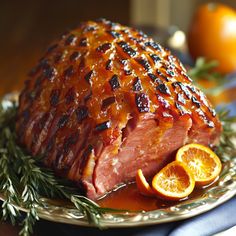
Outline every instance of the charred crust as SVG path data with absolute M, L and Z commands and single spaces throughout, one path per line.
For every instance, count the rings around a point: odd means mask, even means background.
M 95 126 L 95 131 L 102 131 L 110 128 L 111 127 L 111 123 L 110 120 L 107 120 L 107 121 L 100 123 Z
M 86 47 L 88 45 L 87 40 L 87 38 L 82 38 L 79 43 L 79 46 L 84 47 Z
M 195 98 L 197 97 L 192 96 L 191 100 L 199 109 L 201 105 L 201 103 Z
M 169 79 L 167 78 L 168 77 L 164 75 L 161 71 L 157 69 L 156 72 L 158 75 L 159 76 L 166 80 L 168 83 Z
M 137 43 L 141 43 L 143 41 L 139 39 L 131 36 L 130 38 L 129 36 L 129 39 Z M 143 47 L 142 45 L 141 47 Z
M 174 77 L 175 75 L 174 71 L 173 71 L 169 69 L 167 69 L 166 72 L 169 76 Z
M 154 54 L 149 54 L 149 55 L 153 61 L 154 63 L 155 64 L 161 61 L 161 59 L 158 55 Z
M 75 100 L 76 93 L 75 92 L 75 88 L 70 88 L 67 92 L 65 96 L 65 100 L 66 104 L 69 104 Z
M 175 102 L 175 105 L 176 107 L 183 116 L 184 112 L 184 111 L 182 106 L 177 102 Z
M 67 138 L 65 138 L 63 146 L 63 152 L 64 154 L 68 154 L 70 150 L 71 146 L 73 146 L 78 141 L 79 135 L 80 134 L 79 131 L 77 131 L 73 133 Z
M 84 78 L 85 78 L 85 79 L 89 84 L 91 82 L 91 78 L 93 74 L 93 70 L 90 71 L 86 74 Z
M 77 39 L 77 37 L 73 34 L 71 34 L 66 38 L 65 43 L 66 46 L 70 45 L 74 45 Z
M 141 58 L 136 58 L 135 60 L 147 71 L 149 71 L 151 68 L 151 66 L 149 62 L 148 61 L 148 60 Z
M 111 30 L 107 30 L 109 31 L 105 31 L 112 36 L 114 38 L 118 38 L 122 35 L 116 31 Z
M 45 125 L 47 120 L 48 120 L 49 115 L 48 111 L 47 113 L 45 113 L 39 121 L 37 125 L 39 130 L 42 130 Z
M 189 86 L 188 84 L 188 88 L 194 93 L 197 93 L 197 89 L 193 86 Z
M 49 80 L 49 81 L 53 81 L 55 78 L 57 74 L 57 70 L 53 67 L 49 67 L 43 70 L 43 76 Z
M 168 86 L 163 83 L 160 84 L 155 88 L 162 93 L 167 95 L 171 95 L 170 91 L 168 87 Z
M 186 86 L 180 82 L 173 82 L 172 85 L 173 88 L 176 88 L 178 85 L 179 87 L 184 93 L 187 97 L 189 99 L 191 99 L 192 96 L 190 92 Z
M 133 82 L 133 91 L 137 92 L 135 91 L 140 91 L 144 88 L 142 88 L 141 80 L 137 77 L 136 77 Z
M 57 105 L 59 101 L 60 91 L 59 89 L 56 89 L 52 90 L 52 91 L 50 95 L 50 105 L 52 106 L 56 106 Z
M 109 97 L 103 100 L 102 103 L 101 110 L 103 110 L 103 111 L 107 109 L 111 104 L 115 103 L 115 97 L 113 96 L 111 97 Z
M 88 26 L 84 28 L 84 32 L 92 32 L 96 30 L 97 28 L 94 26 Z
M 105 43 L 103 44 L 96 48 L 98 49 L 95 49 L 99 52 L 104 53 L 111 48 L 112 44 L 111 46 L 111 43 Z
M 150 47 L 161 52 L 162 50 L 161 46 L 157 43 L 153 41 L 148 41 L 144 43 L 146 47 L 147 46 Z
M 140 113 L 147 112 L 149 112 L 150 108 L 150 102 L 148 96 L 144 93 L 138 93 L 140 94 L 135 94 L 135 101 L 137 108 Z
M 55 144 L 55 136 L 53 136 L 49 141 L 46 147 L 44 154 L 44 156 L 46 156 L 52 151 L 53 147 Z
M 184 108 L 184 107 L 177 102 L 175 102 L 175 105 L 176 107 L 179 111 L 181 115 L 188 114 L 188 113 Z
M 67 123 L 69 120 L 69 115 L 65 114 L 66 115 L 62 115 L 59 120 L 57 124 L 57 127 L 60 128 L 64 127 Z
M 130 30 L 128 29 L 124 29 L 120 31 L 122 32 L 122 33 L 126 35 L 130 35 Z
M 215 127 L 214 122 L 206 119 L 204 122 L 207 124 L 207 127 L 212 128 L 214 128 Z
M 80 123 L 85 119 L 88 117 L 88 108 L 85 106 L 81 106 L 77 108 L 75 112 L 76 113 L 77 121 Z
M 111 70 L 112 60 L 109 59 L 106 63 L 106 70 Z
M 71 64 L 63 73 L 64 78 L 67 79 L 68 79 L 73 76 L 74 72 L 75 72 L 73 67 Z
M 128 54 L 131 58 L 132 57 L 136 56 L 137 52 L 125 42 L 123 41 L 121 41 L 117 43 L 122 49 L 124 53 Z
M 120 88 L 120 84 L 118 78 L 118 76 L 117 75 L 113 75 L 109 81 L 111 88 L 113 91 L 118 88 Z
M 214 118 L 216 115 L 216 111 L 210 107 L 208 105 L 208 109 L 209 111 L 212 115 Z
M 81 54 L 78 52 L 77 51 L 73 52 L 70 56 L 70 61 L 74 61 L 78 60 Z
M 119 62 L 124 66 L 126 66 L 128 64 L 128 60 L 126 59 L 120 59 Z
M 177 97 L 177 101 L 185 105 L 186 103 L 186 101 L 184 97 L 183 98 L 183 94 L 179 93 L 178 93 Z
M 169 108 L 170 106 L 169 102 L 161 96 L 158 94 L 156 94 L 158 100 L 162 105 L 164 108 Z
M 126 75 L 131 75 L 132 74 L 132 70 L 126 69 L 124 71 L 125 76 Z
M 149 73 L 148 74 L 149 78 L 151 78 L 151 80 L 155 83 L 161 84 L 162 82 L 155 74 Z

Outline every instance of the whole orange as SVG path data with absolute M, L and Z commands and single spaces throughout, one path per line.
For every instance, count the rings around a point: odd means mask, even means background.
M 225 5 L 216 3 L 208 3 L 200 6 L 196 11 L 191 22 L 188 35 L 188 45 L 190 54 L 194 59 L 200 56 L 202 56 L 210 60 L 216 60 L 220 63 L 216 70 L 223 73 L 228 73 L 236 70 L 236 11 L 233 9 Z

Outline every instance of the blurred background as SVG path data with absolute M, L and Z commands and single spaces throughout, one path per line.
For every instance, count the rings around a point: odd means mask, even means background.
M 121 0 L 117 1 L 107 0 L 88 0 L 84 1 L 78 0 L 39 0 L 35 1 L 29 0 L 1 0 L 0 3 L 0 67 L 0 94 L 21 88 L 28 72 L 41 56 L 43 52 L 50 43 L 65 31 L 77 26 L 80 21 L 102 17 L 124 24 L 139 27 L 156 38 L 160 42 L 166 44 L 165 40 L 174 32 L 179 29 L 184 32 L 187 31 L 192 15 L 197 6 L 207 1 L 199 0 Z M 213 1 L 216 2 L 221 2 L 236 8 L 236 0 Z M 183 34 L 179 35 L 180 41 L 184 39 Z
M 51 42 L 59 37 L 62 33 L 75 27 L 82 21 L 103 17 L 113 21 L 139 28 L 149 35 L 153 37 L 162 44 L 169 47 L 170 46 L 178 52 L 185 52 L 179 55 L 182 56 L 187 55 L 186 38 L 186 33 L 188 32 L 193 14 L 200 5 L 210 1 L 198 0 L 83 0 L 0 0 L 0 96 L 7 93 L 21 89 L 29 71 L 36 63 Z M 233 80 L 230 76 L 229 83 L 225 83 L 225 89 L 214 97 L 215 104 L 226 103 L 235 116 L 236 114 L 236 73 Z M 12 229 L 5 225 L 0 225 L 0 235 L 12 235 L 13 230 L 17 234 L 17 229 Z M 219 2 L 236 9 L 236 0 L 211 0 L 214 2 Z M 222 53 L 228 57 L 231 52 L 236 57 L 236 46 L 222 50 Z M 236 27 L 232 27 L 232 32 L 236 38 Z M 208 26 L 204 26 L 208 30 Z

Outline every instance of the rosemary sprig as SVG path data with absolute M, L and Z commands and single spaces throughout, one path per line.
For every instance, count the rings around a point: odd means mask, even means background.
M 88 221 L 90 223 L 101 228 L 100 221 L 103 215 L 109 212 L 122 212 L 126 211 L 107 208 L 101 208 L 98 204 L 83 196 L 79 195 L 77 191 L 62 179 L 55 177 L 53 172 L 42 165 L 40 158 L 34 157 L 34 158 L 27 154 L 25 150 L 18 146 L 15 131 L 15 121 L 17 106 L 13 103 L 9 102 L 6 104 L 0 101 L 0 193 L 4 195 L 4 199 L 2 206 L 1 216 L 3 220 L 10 219 L 12 224 L 19 223 L 19 220 L 22 215 L 16 206 L 21 206 L 28 210 L 21 222 L 22 228 L 20 235 L 29 236 L 33 231 L 33 227 L 35 223 L 39 218 L 37 208 L 39 206 L 43 206 L 42 197 L 55 198 L 63 198 L 73 203 L 80 213 L 84 215 Z M 218 114 L 223 126 L 223 131 L 220 140 L 220 144 L 215 152 L 224 160 L 228 160 L 236 157 L 236 149 L 232 140 L 236 135 L 235 129 L 232 128 L 236 121 L 236 117 L 229 117 L 229 112 L 225 110 L 221 110 Z M 220 79 L 219 75 L 210 71 L 216 64 L 215 62 L 207 63 L 203 59 L 199 59 L 196 64 L 195 68 L 189 70 L 189 74 L 195 81 L 203 77 L 209 80 L 217 80 L 223 83 L 224 79 Z
M 235 148 L 236 129 L 235 124 L 236 126 L 236 116 L 229 116 L 229 111 L 225 109 L 221 109 L 223 110 L 218 111 L 218 115 L 220 120 L 221 121 L 223 130 L 220 139 L 220 143 L 216 150 L 216 153 L 220 156 L 222 160 L 229 160 L 236 157 L 236 146 Z
M 75 188 L 65 185 L 65 180 L 54 176 L 52 171 L 42 166 L 40 158 L 33 158 L 30 156 L 17 144 L 14 124 L 15 122 L 16 111 L 17 107 L 15 105 L 3 109 L 2 102 L 0 102 L 0 193 L 2 193 L 5 199 L 2 205 L 2 219 L 5 220 L 10 219 L 14 225 L 22 215 L 15 206 L 21 206 L 28 210 L 22 222 L 22 229 L 19 234 L 25 236 L 32 234 L 34 224 L 39 218 L 37 210 L 37 206 L 43 206 L 42 197 L 55 198 L 62 198 L 72 202 L 79 211 L 87 218 L 88 222 L 101 228 L 100 221 L 102 215 L 108 212 L 122 212 L 125 210 L 119 210 L 99 207 L 96 203 L 83 196 L 78 195 L 78 193 Z
M 14 187 L 18 185 L 18 183 L 15 183 L 15 179 L 17 179 L 18 178 L 13 178 L 14 173 L 12 173 L 9 160 L 5 152 L 5 150 L 1 150 L 0 155 L 0 187 L 1 191 L 4 195 L 6 197 L 6 201 L 4 201 L 2 205 L 1 218 L 4 220 L 10 219 L 11 222 L 14 226 L 16 222 L 16 218 L 20 215 L 19 210 L 13 205 L 15 204 L 19 204 L 18 197 L 19 196 L 16 188 Z
M 193 68 L 188 69 L 188 74 L 192 80 L 196 83 L 199 88 L 207 94 L 216 95 L 223 91 L 224 89 L 224 85 L 226 81 L 226 77 L 219 73 L 212 70 L 218 65 L 218 61 L 211 61 L 207 62 L 205 58 L 201 57 L 197 59 L 195 64 Z M 201 85 L 201 80 L 205 80 L 209 81 L 214 82 L 215 86 L 211 88 L 206 88 Z
M 217 65 L 218 67 L 218 62 L 216 61 L 211 61 L 207 62 L 205 58 L 201 57 L 197 59 L 195 64 L 194 67 L 189 69 L 188 71 L 188 75 L 195 81 L 204 78 L 208 80 L 211 80 L 216 81 L 214 80 L 219 80 L 219 78 L 223 78 L 224 77 L 220 74 L 216 72 L 212 72 L 212 68 L 213 70 Z

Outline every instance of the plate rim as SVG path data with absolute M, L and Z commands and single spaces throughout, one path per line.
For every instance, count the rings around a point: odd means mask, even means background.
M 224 165 L 219 178 L 215 185 L 211 185 L 204 193 L 206 195 L 202 198 L 198 197 L 179 202 L 175 205 L 166 208 L 149 211 L 132 212 L 128 213 L 127 212 L 119 213 L 106 213 L 100 220 L 102 227 L 109 228 L 113 228 L 134 227 L 152 225 L 177 221 L 193 217 L 211 210 L 227 201 L 236 195 L 236 158 L 233 159 L 221 161 L 225 164 Z M 86 217 L 75 208 L 56 205 L 57 204 L 52 205 L 53 199 L 41 197 L 44 206 L 37 205 L 36 208 L 38 212 L 39 218 L 54 222 L 83 226 L 92 227 L 94 226 L 87 221 Z M 5 101 L 15 100 L 18 94 L 16 93 L 12 93 L 5 96 Z M 18 205 L 14 205 L 19 211 L 27 212 L 27 209 Z M 219 193 L 213 191 L 213 194 L 209 193 L 215 188 L 219 187 Z M 0 192 L 0 200 L 4 201 L 5 197 Z M 196 200 L 201 200 L 198 206 Z M 192 203 L 194 207 L 190 208 Z
M 226 163 L 219 179 L 215 185 L 206 189 L 206 192 L 203 191 L 203 197 L 198 197 L 180 202 L 175 205 L 166 208 L 149 211 L 132 212 L 114 213 L 105 213 L 104 218 L 100 218 L 101 228 L 118 228 L 133 227 L 153 225 L 177 221 L 187 219 L 202 214 L 215 208 L 216 207 L 221 205 L 236 195 L 236 160 L 228 160 Z M 53 222 L 90 227 L 95 227 L 87 221 L 86 217 L 79 213 L 79 210 L 74 207 L 69 207 L 61 206 L 58 204 L 52 204 L 50 203 L 56 200 L 42 197 L 41 199 L 44 205 L 45 206 L 36 206 L 38 212 L 39 218 Z M 222 189 L 224 193 L 218 197 L 217 192 L 216 195 L 209 192 L 215 189 L 214 188 L 221 190 Z M 27 209 L 18 205 L 14 205 L 19 211 L 27 212 Z M 191 204 L 196 203 L 199 199 L 199 205 L 191 208 Z M 0 192 L 0 200 L 5 200 L 4 196 Z

